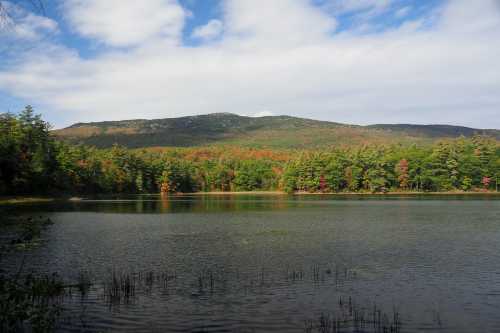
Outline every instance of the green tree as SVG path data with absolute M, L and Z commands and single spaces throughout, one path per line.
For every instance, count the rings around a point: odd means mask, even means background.
M 467 176 L 464 176 L 461 186 L 462 190 L 467 191 L 471 189 L 472 187 L 472 179 Z

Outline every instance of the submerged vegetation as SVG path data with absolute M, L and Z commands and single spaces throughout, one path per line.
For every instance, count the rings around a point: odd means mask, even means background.
M 0 195 L 126 193 L 155 193 L 276 190 L 290 192 L 326 193 L 331 192 L 365 192 L 369 193 L 395 191 L 437 192 L 442 191 L 497 191 L 500 175 L 500 144 L 496 139 L 480 136 L 447 140 L 430 145 L 404 145 L 395 143 L 391 145 L 366 145 L 348 148 L 331 148 L 320 150 L 283 150 L 277 151 L 230 147 L 166 148 L 131 150 L 116 145 L 109 149 L 100 149 L 79 145 L 73 145 L 58 141 L 49 133 L 50 126 L 28 106 L 20 115 L 2 114 L 0 120 Z

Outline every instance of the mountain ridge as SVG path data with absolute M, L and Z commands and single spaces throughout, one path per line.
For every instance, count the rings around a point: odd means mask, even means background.
M 193 116 L 186 116 L 175 118 L 141 119 L 79 123 L 52 132 L 57 138 L 74 143 L 80 143 L 104 148 L 109 147 L 116 143 L 131 148 L 162 146 L 173 146 L 184 147 L 217 144 L 230 144 L 256 147 L 279 148 L 315 148 L 334 145 L 351 145 L 371 143 L 388 143 L 398 139 L 401 143 L 420 142 L 425 143 L 438 139 L 453 138 L 461 136 L 470 137 L 477 134 L 488 135 L 500 141 L 500 129 L 478 129 L 469 127 L 441 124 L 420 125 L 416 124 L 378 124 L 363 126 L 282 115 L 278 116 L 249 117 L 230 113 L 213 113 Z

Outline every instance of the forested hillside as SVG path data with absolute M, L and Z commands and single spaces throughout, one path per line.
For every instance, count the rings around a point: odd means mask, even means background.
M 163 193 L 206 191 L 239 191 L 272 190 L 316 192 L 376 192 L 399 191 L 484 191 L 497 189 L 500 173 L 500 143 L 491 137 L 481 136 L 444 140 L 431 145 L 376 144 L 311 150 L 275 150 L 242 148 L 234 146 L 191 148 L 165 148 L 132 150 L 116 145 L 109 149 L 102 149 L 81 145 L 74 145 L 56 140 L 50 134 L 48 125 L 28 107 L 20 115 L 2 114 L 0 120 L 0 193 L 4 195 L 65 193 L 72 194 L 113 193 Z
M 438 125 L 383 125 L 361 126 L 351 125 L 285 116 L 247 117 L 226 113 L 213 114 L 187 117 L 150 120 L 133 120 L 90 123 L 81 123 L 53 132 L 56 137 L 71 143 L 81 143 L 102 148 L 109 148 L 115 143 L 131 148 L 162 146 L 175 147 L 184 147 L 214 145 L 232 145 L 240 147 L 281 149 L 285 148 L 316 148 L 320 149 L 343 146 L 358 146 L 364 144 L 385 144 L 397 141 L 404 144 L 418 143 L 430 143 L 443 138 L 471 137 L 475 135 L 489 135 L 500 140 L 500 130 L 482 130 L 456 126 Z

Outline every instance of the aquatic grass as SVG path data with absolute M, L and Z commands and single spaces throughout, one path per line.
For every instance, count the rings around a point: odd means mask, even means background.
M 44 275 L 40 277 L 36 276 L 32 272 L 25 277 L 24 285 L 29 287 L 30 296 L 34 300 L 43 300 L 43 299 L 55 297 L 63 295 L 65 291 L 65 287 L 60 277 L 56 272 L 50 275 Z
M 40 244 L 40 240 L 43 229 L 44 230 L 54 222 L 49 218 L 45 218 L 41 216 L 37 217 L 16 217 L 10 216 L 6 218 L 6 224 L 14 227 L 14 232 L 13 237 L 7 244 L 3 244 L 0 248 L 0 253 L 5 253 L 15 249 L 16 250 L 23 250 L 31 248 Z
M 77 282 L 76 285 L 69 287 L 76 287 L 82 297 L 88 294 L 89 290 L 93 283 L 92 282 L 91 277 L 88 271 L 82 270 L 80 270 L 77 278 Z
M 114 270 L 100 285 L 104 298 L 109 305 L 124 303 L 128 303 L 132 301 L 137 294 L 141 293 L 150 294 L 155 287 L 160 287 L 162 293 L 168 293 L 169 288 L 172 288 L 172 284 L 177 278 L 177 274 L 178 273 L 166 270 L 158 273 L 154 271 L 124 272 L 119 273 Z
M 325 282 L 331 287 L 349 280 L 354 276 L 353 271 L 342 265 L 332 265 L 312 264 L 308 270 L 287 268 L 284 274 L 263 267 L 241 274 L 239 270 L 227 270 L 223 267 L 217 265 L 180 275 L 180 284 L 174 284 L 178 278 L 177 271 L 167 270 L 120 271 L 113 269 L 101 282 L 94 281 L 88 271 L 79 271 L 76 283 L 69 285 L 62 284 L 56 285 L 54 281 L 60 281 L 58 275 L 42 277 L 39 283 L 34 283 L 33 295 L 68 295 L 64 290 L 69 290 L 69 297 L 74 289 L 83 296 L 87 295 L 91 286 L 93 291 L 102 296 L 102 300 L 110 307 L 126 305 L 141 300 L 143 296 L 159 292 L 168 294 L 173 291 L 176 295 L 190 295 L 196 298 L 207 299 L 207 297 L 224 297 L 229 294 L 246 293 L 259 293 L 275 286 L 283 287 L 283 283 L 288 284 L 298 283 L 303 284 L 312 283 L 316 286 Z M 398 333 L 401 326 L 400 314 L 394 309 L 392 314 L 387 314 L 377 307 L 363 306 L 358 305 L 351 297 L 347 298 L 340 297 L 333 312 L 324 312 L 316 319 L 305 321 L 305 329 L 309 332 L 353 332 Z M 45 288 L 44 284 L 51 285 L 52 289 Z
M 103 289 L 106 300 L 111 304 L 114 303 L 119 303 L 123 301 L 129 302 L 132 297 L 135 296 L 136 290 L 136 283 L 137 281 L 134 275 L 125 273 L 119 274 L 115 271 L 113 271 L 111 276 L 108 280 L 104 282 Z
M 320 281 L 320 274 L 321 270 L 319 265 L 316 264 L 311 267 L 311 274 L 313 282 L 317 283 L 318 282 Z
M 165 271 L 158 274 L 158 280 L 160 284 L 162 294 L 169 294 L 170 289 L 173 289 L 175 285 L 175 281 L 177 280 L 177 276 L 175 272 L 171 272 Z
M 350 297 L 346 300 L 340 296 L 337 309 L 330 313 L 322 312 L 316 320 L 306 320 L 304 323 L 304 331 L 308 333 L 318 332 L 323 333 L 360 332 L 361 333 L 397 333 L 401 332 L 402 323 L 400 314 L 394 306 L 391 314 L 382 311 L 375 303 L 372 308 L 361 306 Z
M 224 269 L 215 267 L 213 268 L 207 268 L 202 270 L 198 272 L 197 277 L 197 293 L 200 295 L 208 293 L 213 294 L 216 292 L 225 293 L 227 290 L 228 274 Z
M 4 332 L 19 331 L 48 332 L 52 331 L 62 310 L 60 303 L 65 292 L 64 285 L 57 274 L 38 276 L 32 273 L 21 278 L 19 274 L 11 277 L 0 275 L 0 331 Z
M 312 264 L 306 272 L 301 268 L 293 268 L 287 267 L 284 274 L 286 282 L 293 282 L 306 280 L 310 281 L 315 285 L 333 280 L 335 284 L 339 286 L 356 278 L 356 271 L 350 269 L 346 266 L 334 265 L 328 265 Z
M 304 279 L 304 272 L 301 270 L 289 270 L 288 267 L 285 276 L 285 278 L 287 282 L 291 282 L 300 281 Z
M 143 272 L 139 272 L 137 275 L 137 284 L 139 289 L 144 290 L 149 294 L 155 286 L 161 287 L 163 292 L 168 292 L 169 287 L 172 281 L 176 280 L 177 276 L 175 272 L 163 271 L 159 273 L 152 271 L 147 271 Z

